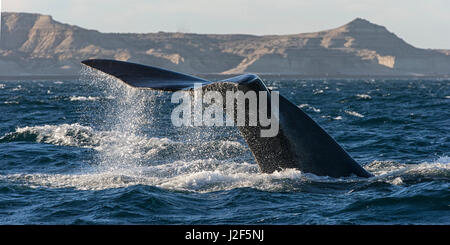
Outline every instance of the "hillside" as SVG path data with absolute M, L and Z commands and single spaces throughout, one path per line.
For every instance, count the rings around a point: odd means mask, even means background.
M 383 27 L 362 19 L 358 18 L 338 28 L 313 33 L 257 36 L 251 35 L 225 35 L 178 33 L 158 33 L 136 34 L 104 33 L 58 22 L 48 15 L 21 13 L 2 13 L 0 48 L 0 75 L 6 76 L 23 75 L 78 74 L 80 69 L 79 61 L 90 58 L 105 58 L 131 61 L 191 73 L 216 73 L 233 74 L 249 72 L 261 73 L 320 75 L 450 75 L 450 53 L 446 50 L 435 50 L 415 48 Z

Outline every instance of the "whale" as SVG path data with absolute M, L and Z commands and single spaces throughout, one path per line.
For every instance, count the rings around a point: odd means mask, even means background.
M 336 178 L 354 176 L 368 178 L 373 176 L 358 163 L 318 124 L 300 108 L 278 93 L 279 98 L 277 110 L 279 127 L 277 134 L 270 137 L 261 137 L 261 131 L 267 129 L 267 125 L 261 125 L 258 121 L 257 125 L 242 125 L 237 127 L 253 155 L 260 171 L 264 173 L 270 173 L 287 169 L 297 169 L 303 173 L 309 173 L 319 176 L 327 176 Z M 261 78 L 255 74 L 245 74 L 218 81 L 211 81 L 195 76 L 146 65 L 122 61 L 106 59 L 90 59 L 80 62 L 84 65 L 114 77 L 131 87 L 138 89 L 145 89 L 175 92 L 182 91 L 191 92 L 196 89 L 218 91 L 223 94 L 229 90 L 246 92 L 255 91 L 259 102 L 261 92 L 266 92 L 269 96 L 274 96 L 275 92 L 268 88 Z M 268 115 L 274 114 L 274 106 L 268 106 Z M 253 111 L 245 110 L 246 116 L 250 113 L 260 113 Z

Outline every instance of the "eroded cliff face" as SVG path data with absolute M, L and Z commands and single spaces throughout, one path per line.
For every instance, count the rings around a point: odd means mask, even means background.
M 78 74 L 81 60 L 92 58 L 114 59 L 141 63 L 189 73 L 219 73 L 234 74 L 246 72 L 315 75 L 438 75 L 450 74 L 450 56 L 448 50 L 426 50 L 413 47 L 383 27 L 358 18 L 343 26 L 334 29 L 312 33 L 285 35 L 256 36 L 250 35 L 206 35 L 182 33 L 166 33 L 130 34 L 104 33 L 58 22 L 47 15 L 20 13 L 3 13 L 1 25 L 0 54 L 0 75 Z

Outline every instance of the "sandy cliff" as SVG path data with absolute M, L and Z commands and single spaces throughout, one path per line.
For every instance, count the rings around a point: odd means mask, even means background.
M 450 74 L 450 54 L 448 50 L 417 49 L 383 27 L 358 18 L 345 25 L 334 29 L 312 33 L 288 35 L 272 35 L 264 36 L 242 35 L 206 35 L 182 33 L 166 33 L 130 34 L 104 33 L 58 22 L 46 15 L 22 13 L 2 13 L 0 48 L 0 75 L 57 74 L 78 74 L 81 60 L 91 58 L 106 58 L 131 61 L 192 73 L 227 73 L 231 74 L 248 72 L 314 75 L 441 75 Z

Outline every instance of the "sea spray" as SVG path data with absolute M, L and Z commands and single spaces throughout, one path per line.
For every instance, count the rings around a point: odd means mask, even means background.
M 114 98 L 100 105 L 94 113 L 99 114 L 94 117 L 102 120 L 96 124 L 100 131 L 107 131 L 114 134 L 114 141 L 104 141 L 102 146 L 103 150 L 98 152 L 98 165 L 103 168 L 123 168 L 140 165 L 142 160 L 140 152 L 143 151 L 141 141 L 147 138 L 144 132 L 144 127 L 150 127 L 153 121 L 152 112 L 154 105 L 156 96 L 158 96 L 158 92 L 152 91 L 144 91 L 133 88 L 122 83 L 118 79 L 87 67 L 83 67 L 82 74 L 82 80 L 89 83 L 93 88 L 102 91 L 104 98 Z

